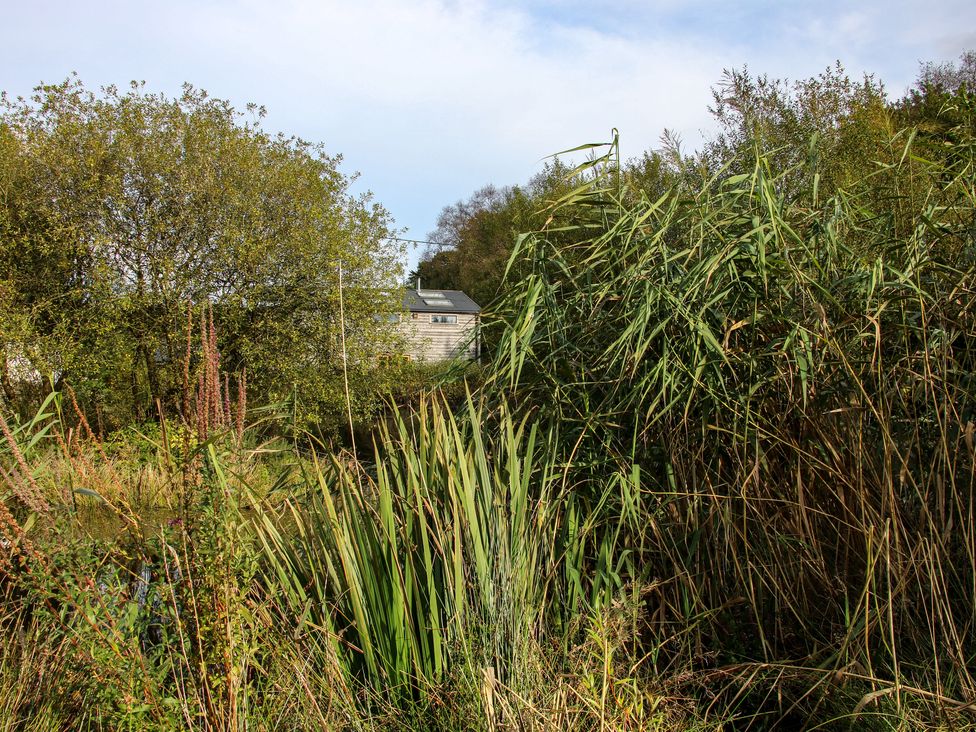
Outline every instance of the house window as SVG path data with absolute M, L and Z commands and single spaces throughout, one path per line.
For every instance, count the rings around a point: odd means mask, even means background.
M 431 315 L 431 323 L 446 324 L 457 324 L 457 315 Z

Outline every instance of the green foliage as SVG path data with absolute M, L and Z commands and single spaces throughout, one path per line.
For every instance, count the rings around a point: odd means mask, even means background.
M 973 727 L 976 467 L 976 257 L 976 144 L 965 90 L 952 91 L 954 123 L 927 137 L 918 127 L 892 133 L 864 121 L 862 107 L 826 116 L 839 132 L 825 144 L 798 139 L 823 87 L 800 88 L 800 101 L 763 83 L 754 88 L 765 122 L 747 144 L 729 146 L 716 167 L 666 152 L 622 164 L 616 139 L 576 169 L 536 216 L 543 223 L 515 239 L 503 298 L 497 305 L 498 348 L 494 360 L 465 387 L 425 368 L 397 364 L 371 374 L 367 393 L 393 396 L 368 460 L 343 452 L 323 455 L 300 429 L 302 393 L 262 416 L 285 412 L 292 444 L 258 442 L 261 426 L 240 434 L 224 417 L 133 433 L 106 447 L 71 436 L 54 395 L 33 420 L 11 421 L 0 444 L 0 477 L 11 496 L 0 505 L 0 623 L 13 642 L 0 644 L 0 720 L 13 727 L 36 717 L 38 728 L 671 729 L 783 728 L 958 729 Z M 179 511 L 162 523 L 130 509 L 126 497 L 141 494 L 142 461 L 156 464 Z M 84 507 L 69 510 L 62 483 L 121 524 L 105 538 L 87 539 Z M 850 130 L 873 145 L 870 164 L 841 150 Z M 350 410 L 368 414 L 378 402 L 353 396 Z M 429 396 L 423 385 L 436 378 L 445 389 Z
M 660 150 L 649 150 L 630 160 L 605 159 L 607 180 L 617 174 L 625 184 L 625 203 L 634 204 L 642 195 L 653 203 L 677 188 L 692 196 L 705 178 L 750 174 L 756 150 L 761 150 L 775 174 L 776 185 L 788 200 L 813 188 L 817 196 L 827 196 L 876 172 L 876 160 L 890 160 L 902 151 L 891 149 L 891 112 L 882 85 L 868 75 L 859 83 L 851 80 L 839 63 L 813 78 L 794 82 L 752 76 L 746 69 L 728 71 L 714 90 L 712 112 L 720 131 L 700 152 L 688 157 L 681 150 L 680 140 L 666 129 Z M 489 185 L 474 193 L 469 199 L 444 208 L 429 239 L 446 244 L 442 250 L 428 251 L 415 273 L 430 287 L 461 289 L 485 306 L 504 294 L 501 281 L 508 268 L 514 282 L 524 274 L 521 258 L 509 259 L 519 234 L 534 232 L 567 243 L 583 241 L 586 223 L 574 205 L 554 205 L 583 185 L 594 169 L 586 164 L 573 171 L 557 158 L 525 187 L 499 189 Z M 494 345 L 489 324 L 489 345 Z
M 508 283 L 506 301 L 497 309 L 505 328 L 486 386 L 513 404 L 530 405 L 542 430 L 560 428 L 567 473 L 582 489 L 605 484 L 623 462 L 650 476 L 646 528 L 625 535 L 641 579 L 662 578 L 656 602 L 679 618 L 676 641 L 648 651 L 669 664 L 683 658 L 694 664 L 789 663 L 843 674 L 856 667 L 893 685 L 964 697 L 970 681 L 972 607 L 966 598 L 976 575 L 969 516 L 973 508 L 974 313 L 973 198 L 976 138 L 960 126 L 945 166 L 916 155 L 911 132 L 895 133 L 885 146 L 899 154 L 825 199 L 814 176 L 795 180 L 771 158 L 748 151 L 689 195 L 677 188 L 655 200 L 635 196 L 617 185 L 616 140 L 592 164 L 592 182 L 560 204 L 574 209 L 589 237 L 573 244 L 541 233 L 523 238 L 512 257 L 522 262 L 523 276 Z M 812 688 L 801 684 L 793 710 L 809 702 Z M 952 654 L 943 653 L 938 637 L 958 639 Z M 624 503 L 608 506 L 609 515 L 625 516 Z
M 917 131 L 918 141 L 915 146 L 927 160 L 936 161 L 948 169 L 960 164 L 965 165 L 967 161 L 957 159 L 956 152 L 960 141 L 973 135 L 976 122 L 976 52 L 970 51 L 961 55 L 958 64 L 923 64 L 919 78 L 914 86 L 895 108 L 895 118 L 900 126 L 911 127 Z
M 264 518 L 262 534 L 273 572 L 271 581 L 286 591 L 290 618 L 302 615 L 336 639 L 336 653 L 376 690 L 385 689 L 407 696 L 443 682 L 453 654 L 488 654 L 480 660 L 510 674 L 520 641 L 537 622 L 542 584 L 535 575 L 540 545 L 529 529 L 535 519 L 547 524 L 543 516 L 532 517 L 530 505 L 545 512 L 546 502 L 528 503 L 530 481 L 547 489 L 547 474 L 533 475 L 533 451 L 537 436 L 523 426 L 505 422 L 500 437 L 483 447 L 482 416 L 472 405 L 460 423 L 436 403 L 422 405 L 411 427 L 398 420 L 394 437 L 384 433 L 379 442 L 375 479 L 337 460 L 317 473 L 311 494 L 286 507 L 297 528 L 293 535 L 281 533 L 270 518 Z
M 461 290 L 484 307 L 490 305 L 497 296 L 516 237 L 519 233 L 537 229 L 545 224 L 543 210 L 547 201 L 558 197 L 572 185 L 564 179 L 568 168 L 557 159 L 548 165 L 525 186 L 500 189 L 489 185 L 477 191 L 467 200 L 445 207 L 439 215 L 436 229 L 428 235 L 429 239 L 445 246 L 436 250 L 427 250 L 415 273 L 424 287 Z
M 713 105 L 710 109 L 720 128 L 719 134 L 704 148 L 703 161 L 713 173 L 725 168 L 731 174 L 748 174 L 757 148 L 767 158 L 776 174 L 777 185 L 788 200 L 809 188 L 815 175 L 820 193 L 828 196 L 870 173 L 878 150 L 882 146 L 891 130 L 884 89 L 873 77 L 867 76 L 860 82 L 852 81 L 839 63 L 813 78 L 792 82 L 762 76 L 754 77 L 746 69 L 726 71 L 721 82 L 713 91 Z
M 0 139 L 4 152 L 0 183 L 0 285 L 5 291 L 0 319 L 6 385 L 11 387 L 8 365 L 12 358 L 73 385 L 86 402 L 104 406 L 109 423 L 119 425 L 155 412 L 155 399 L 173 408 L 181 385 L 188 303 L 212 303 L 220 328 L 224 369 L 239 373 L 247 367 L 253 395 L 272 400 L 285 396 L 296 383 L 305 393 L 312 412 L 335 401 L 341 363 L 338 278 L 342 267 L 345 323 L 350 361 L 357 363 L 386 348 L 392 335 L 372 318 L 376 311 L 399 307 L 391 298 L 397 270 L 395 255 L 381 243 L 390 225 L 388 213 L 367 198 L 348 194 L 349 179 L 338 170 L 340 158 L 328 156 L 321 146 L 261 130 L 261 111 L 249 106 L 247 114 L 188 85 L 179 99 L 151 94 L 135 83 L 126 93 L 109 86 L 96 96 L 73 79 L 59 85 L 40 87 L 30 100 L 4 100 Z
M 187 507 L 160 523 L 149 506 L 133 511 L 124 499 L 142 478 L 121 437 L 112 451 L 124 458 L 100 456 L 120 484 L 102 491 L 101 511 L 117 512 L 123 524 L 92 539 L 93 513 L 65 511 L 55 523 L 21 527 L 36 549 L 0 574 L 0 603 L 6 636 L 21 639 L 0 649 L 0 721 L 30 714 L 55 729 L 175 729 L 281 725 L 297 729 L 381 726 L 398 729 L 478 729 L 522 718 L 532 728 L 589 728 L 597 720 L 665 719 L 635 685 L 625 709 L 605 699 L 608 681 L 593 670 L 597 651 L 614 656 L 617 641 L 601 623 L 588 634 L 595 647 L 571 655 L 572 674 L 560 672 L 567 651 L 538 641 L 555 603 L 572 639 L 586 608 L 611 612 L 618 548 L 599 521 L 563 521 L 566 503 L 577 517 L 586 513 L 551 461 L 550 436 L 468 401 L 457 416 L 437 397 L 421 402 L 417 413 L 381 432 L 374 469 L 341 455 L 324 463 L 296 457 L 279 472 L 254 469 L 256 460 L 271 466 L 279 456 L 266 444 L 251 452 L 233 435 L 215 433 L 188 458 L 194 467 L 189 483 L 171 490 L 189 490 Z M 587 706 L 549 709 L 550 693 L 585 698 Z M 588 566 L 597 549 L 612 561 Z M 18 440 L 25 448 L 31 433 L 19 428 Z M 78 453 L 78 481 L 88 469 Z M 27 452 L 40 462 L 52 456 Z

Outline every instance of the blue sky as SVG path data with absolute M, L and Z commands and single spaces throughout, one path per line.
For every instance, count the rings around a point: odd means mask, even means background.
M 891 96 L 902 94 L 924 60 L 950 60 L 976 45 L 976 3 L 959 0 L 838 2 L 756 2 L 653 0 L 552 0 L 479 2 L 431 0 L 277 0 L 172 0 L 157 3 L 0 0 L 4 30 L 0 53 L 0 90 L 25 95 L 40 81 L 57 82 L 75 70 L 89 87 L 145 79 L 150 90 L 176 94 L 184 80 L 241 106 L 252 100 L 269 109 L 265 127 L 325 143 L 330 154 L 343 153 L 346 172 L 361 172 L 357 187 L 371 190 L 411 238 L 426 238 L 443 206 L 465 197 L 481 185 L 523 183 L 540 167 L 543 156 L 580 143 L 606 139 L 612 126 L 619 128 L 625 157 L 657 145 L 663 128 L 675 129 L 691 148 L 710 133 L 709 92 L 726 68 L 749 66 L 754 72 L 803 79 L 840 60 L 854 77 L 869 71 L 885 82 Z

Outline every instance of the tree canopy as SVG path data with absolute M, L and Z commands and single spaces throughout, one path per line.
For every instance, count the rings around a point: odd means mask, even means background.
M 75 78 L 60 84 L 38 87 L 30 99 L 3 97 L 0 113 L 0 353 L 7 399 L 13 399 L 11 370 L 32 369 L 72 385 L 82 397 L 107 409 L 119 422 L 148 413 L 158 400 L 165 406 L 178 403 L 189 304 L 215 310 L 225 371 L 248 371 L 250 385 L 264 398 L 280 397 L 299 385 L 313 415 L 333 401 L 339 364 L 338 279 L 342 268 L 348 363 L 354 365 L 385 345 L 392 336 L 374 313 L 396 307 L 397 255 L 384 244 L 391 222 L 388 212 L 365 195 L 350 195 L 351 179 L 340 171 L 341 157 L 328 155 L 321 145 L 261 129 L 262 109 L 251 104 L 244 112 L 187 84 L 178 99 L 147 92 L 142 84 L 90 92 Z
M 439 216 L 435 230 L 429 233 L 428 238 L 443 245 L 426 251 L 415 273 L 426 287 L 462 290 L 482 306 L 490 304 L 496 297 L 508 263 L 513 241 L 520 232 L 535 230 L 545 224 L 547 206 L 557 195 L 570 187 L 566 179 L 568 168 L 556 159 L 548 165 L 525 186 L 499 187 L 488 185 L 474 192 L 469 198 L 444 207 Z

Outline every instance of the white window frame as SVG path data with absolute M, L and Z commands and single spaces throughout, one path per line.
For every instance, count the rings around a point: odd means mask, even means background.
M 433 324 L 450 325 L 457 325 L 457 315 L 437 314 L 431 314 L 431 318 L 430 322 Z

